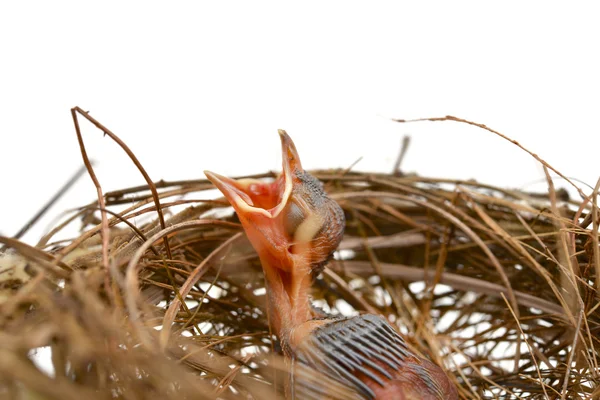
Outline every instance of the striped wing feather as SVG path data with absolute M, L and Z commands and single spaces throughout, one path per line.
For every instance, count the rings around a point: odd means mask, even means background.
M 295 366 L 290 386 L 291 398 L 302 399 L 328 399 L 338 398 L 328 394 L 342 387 L 346 392 L 342 398 L 363 400 L 380 399 L 424 399 L 439 400 L 456 398 L 456 392 L 445 374 L 438 366 L 411 353 L 403 339 L 383 317 L 367 314 L 350 318 L 334 319 L 314 330 L 296 349 L 293 360 Z M 296 371 L 315 371 L 319 379 L 313 379 L 309 382 Z

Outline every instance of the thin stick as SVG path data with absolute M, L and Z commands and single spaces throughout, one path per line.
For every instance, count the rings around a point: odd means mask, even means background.
M 142 241 L 146 241 L 147 239 L 143 232 L 142 232 L 132 223 L 126 218 L 122 215 L 112 211 L 108 209 L 101 209 L 98 207 L 93 207 L 101 210 L 106 212 L 112 216 L 119 221 L 124 223 L 135 232 Z M 156 256 L 160 256 L 158 252 L 154 246 L 151 246 L 150 249 Z
M 406 119 L 392 119 L 392 121 L 402 123 L 407 123 L 427 121 L 435 122 L 444 121 L 453 121 L 470 125 L 475 126 L 493 133 L 510 142 L 529 154 L 543 165 L 554 172 L 574 187 L 578 192 L 582 198 L 586 197 L 582 190 L 577 186 L 568 178 L 546 162 L 536 154 L 524 147 L 517 141 L 497 131 L 490 128 L 483 124 L 460 118 L 449 115 L 443 117 L 421 118 L 404 120 Z
M 109 228 L 104 198 L 101 186 L 96 176 L 92 165 L 89 160 L 82 137 L 77 115 L 77 108 L 72 108 L 71 112 L 83 160 L 86 168 L 97 190 L 98 203 L 101 210 L 101 226 L 102 248 L 102 260 L 104 268 L 108 271 L 109 267 L 108 249 L 109 243 Z M 110 293 L 108 279 L 108 275 L 106 275 L 105 288 L 107 293 Z
M 501 285 L 480 279 L 444 271 L 441 273 L 439 283 L 447 285 L 459 290 L 468 291 L 498 298 L 502 293 L 508 294 L 507 288 Z M 433 276 L 428 276 L 423 268 L 399 264 L 381 263 L 382 276 L 395 281 L 400 280 L 411 282 L 422 281 L 431 284 L 433 280 Z M 552 314 L 559 316 L 563 313 L 563 308 L 557 304 L 524 292 L 514 291 L 514 293 L 519 305 L 523 307 L 535 308 L 545 313 Z M 333 261 L 329 266 L 331 270 L 338 272 L 344 271 L 364 277 L 371 275 L 371 265 L 370 261 L 352 261 L 344 260 L 342 268 L 342 263 L 338 261 Z
M 545 384 L 544 384 L 540 368 L 534 354 L 532 347 L 529 343 L 522 328 L 518 318 L 510 304 L 503 293 L 500 293 L 515 321 L 520 334 L 529 350 L 531 357 L 538 375 L 539 382 L 545 395 L 546 399 L 550 399 L 546 390 Z M 516 353 L 520 353 L 520 349 L 516 349 Z M 517 342 L 516 346 L 519 346 L 521 343 Z M 514 366 L 517 367 L 518 363 Z
M 598 180 L 592 194 L 592 204 L 593 206 L 591 212 L 587 215 L 592 215 L 593 227 L 592 232 L 593 250 L 594 248 L 593 254 L 595 269 L 596 272 L 595 287 L 597 291 L 600 291 L 600 249 L 599 251 L 600 244 L 598 238 L 599 229 L 598 212 L 597 198 L 600 188 L 600 178 Z
M 349 172 L 364 158 L 361 156 L 352 163 L 345 169 L 344 169 L 340 175 L 341 176 L 343 176 L 349 173 Z
M 392 174 L 399 175 L 401 174 L 400 168 L 403 160 L 410 144 L 410 136 L 404 136 L 402 140 L 401 148 L 393 168 L 392 173 Z
M 166 228 L 165 220 L 163 215 L 157 190 L 155 185 L 137 158 L 124 142 L 107 128 L 98 121 L 89 115 L 90 114 L 79 107 L 74 107 L 72 110 L 72 114 L 78 113 L 88 120 L 112 139 L 124 150 L 143 176 L 147 183 L 152 193 L 152 196 L 156 206 L 157 213 L 159 217 L 159 221 L 162 229 Z M 163 240 L 168 258 L 172 259 L 171 252 L 167 237 L 164 237 Z M 102 208 L 105 208 L 103 200 Z M 77 125 L 77 130 L 79 130 L 78 123 Z
M 580 328 L 584 313 L 583 310 L 580 310 L 577 324 L 574 336 L 571 351 L 567 363 L 567 370 L 564 379 L 562 389 L 561 400 L 566 399 L 566 392 L 568 385 L 570 375 L 571 371 L 571 367 L 573 360 L 574 355 L 576 351 Z
M 48 200 L 42 208 L 12 237 L 15 239 L 20 239 L 52 206 L 73 186 L 86 171 L 85 165 L 80 167 L 62 187 L 56 192 L 52 198 Z M 4 251 L 0 248 L 0 252 Z

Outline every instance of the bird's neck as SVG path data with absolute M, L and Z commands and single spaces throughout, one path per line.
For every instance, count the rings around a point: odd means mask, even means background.
M 282 343 L 282 347 L 293 347 L 295 343 L 290 343 L 291 336 L 295 328 L 314 318 L 309 295 L 312 277 L 308 268 L 297 265 L 289 269 L 283 269 L 275 259 L 263 254 L 260 257 L 266 279 L 270 324 L 274 332 Z

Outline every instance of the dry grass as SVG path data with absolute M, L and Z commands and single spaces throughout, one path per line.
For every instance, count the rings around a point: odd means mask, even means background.
M 285 377 L 277 343 L 269 333 L 261 265 L 226 202 L 210 199 L 211 184 L 207 180 L 155 183 L 145 175 L 150 185 L 103 194 L 98 183 L 99 201 L 79 209 L 33 247 L 14 239 L 0 238 L 7 248 L 0 266 L 0 395 L 17 399 L 98 399 L 271 398 L 281 391 Z M 526 398 L 575 399 L 600 398 L 598 364 L 600 340 L 598 214 L 595 191 L 576 201 L 554 188 L 550 178 L 548 195 L 510 191 L 470 181 L 454 181 L 396 174 L 375 174 L 334 170 L 314 172 L 346 212 L 347 229 L 336 258 L 314 284 L 315 302 L 332 313 L 373 312 L 383 314 L 396 324 L 416 350 L 445 366 L 463 398 Z M 48 346 L 52 351 L 53 374 L 48 375 L 31 359 L 35 350 Z M 65 226 L 82 221 L 81 236 L 66 241 L 52 242 Z M 91 118 L 77 108 L 73 114 Z M 100 130 L 111 132 L 94 120 Z

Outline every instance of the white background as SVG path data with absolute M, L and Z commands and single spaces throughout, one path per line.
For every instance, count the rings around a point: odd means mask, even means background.
M 404 134 L 412 136 L 412 143 L 402 169 L 428 176 L 474 179 L 504 186 L 525 189 L 544 188 L 542 168 L 522 151 L 485 131 L 451 122 L 402 125 L 390 122 L 389 118 L 415 118 L 450 114 L 487 124 L 521 142 L 563 172 L 593 186 L 598 178 L 600 79 L 598 10 L 593 2 L 416 2 L 412 4 L 377 2 L 210 2 L 86 2 L 0 2 L 0 132 L 1 144 L 0 234 L 13 235 L 82 163 L 69 110 L 76 104 L 86 109 L 129 144 L 154 180 L 192 179 L 202 177 L 204 168 L 231 175 L 261 172 L 280 167 L 278 128 L 285 128 L 294 139 L 306 168 L 347 167 L 360 157 L 359 170 L 390 171 Z M 143 183 L 143 179 L 118 147 L 85 122 L 84 138 L 105 191 Z M 87 175 L 26 239 L 33 242 L 62 210 L 94 200 L 96 193 Z

